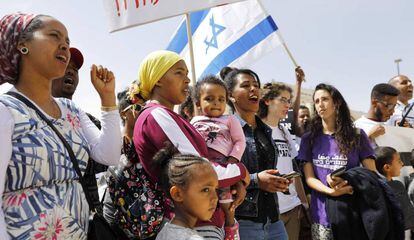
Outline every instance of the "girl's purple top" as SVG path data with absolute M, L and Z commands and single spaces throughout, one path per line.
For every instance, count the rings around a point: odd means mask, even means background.
M 354 149 L 346 155 L 341 154 L 337 143 L 334 136 L 321 133 L 314 138 L 312 146 L 310 142 L 310 132 L 306 133 L 302 138 L 298 156 L 297 158 L 302 161 L 312 163 L 315 177 L 320 180 L 323 184 L 327 185 L 326 176 L 340 167 L 345 166 L 349 169 L 359 166 L 362 160 L 369 158 L 374 158 L 374 152 L 371 146 L 368 138 L 364 131 L 360 129 L 360 142 L 359 147 Z M 329 221 L 325 207 L 326 195 L 314 190 L 313 189 L 311 199 L 311 214 L 313 222 L 329 227 Z

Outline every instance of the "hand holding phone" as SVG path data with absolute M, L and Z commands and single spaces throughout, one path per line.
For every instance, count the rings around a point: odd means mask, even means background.
M 301 174 L 295 171 L 294 171 L 290 172 L 291 173 L 281 175 L 281 177 L 285 178 L 290 180 L 290 179 L 298 177 L 302 176 L 301 175 Z

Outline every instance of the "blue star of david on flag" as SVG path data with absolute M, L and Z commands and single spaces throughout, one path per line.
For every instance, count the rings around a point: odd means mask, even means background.
M 212 15 L 210 19 L 210 21 L 209 25 L 211 26 L 212 36 L 210 40 L 211 41 L 208 41 L 208 37 L 205 38 L 204 43 L 207 45 L 206 50 L 206 54 L 207 54 L 210 47 L 214 47 L 214 48 L 218 49 L 218 43 L 217 39 L 218 35 L 226 29 L 224 26 L 219 25 L 215 23 L 214 16 Z
M 271 51 L 277 46 L 281 45 L 282 40 L 278 36 L 278 28 L 272 17 L 267 14 L 256 0 L 248 0 L 213 8 L 190 13 L 190 24 L 193 46 L 193 51 L 196 79 L 211 74 L 218 74 L 223 67 L 228 66 L 241 68 L 248 67 L 257 59 Z M 169 43 L 167 49 L 180 54 L 187 63 L 191 62 L 187 31 L 187 25 L 184 18 Z

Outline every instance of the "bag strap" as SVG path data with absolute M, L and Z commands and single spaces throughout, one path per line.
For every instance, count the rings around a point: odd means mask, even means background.
M 10 92 L 4 93 L 11 96 L 21 101 L 27 106 L 32 109 L 35 110 L 42 120 L 46 122 L 49 127 L 54 131 L 64 145 L 69 155 L 71 161 L 76 172 L 79 177 L 79 182 L 80 182 L 84 192 L 85 196 L 90 208 L 90 210 L 96 210 L 93 204 L 93 202 L 89 193 L 87 190 L 87 185 L 79 167 L 78 161 L 72 149 L 69 144 L 60 132 L 46 116 L 31 102 L 25 97 L 18 93 L 9 91 Z
M 400 127 L 404 126 L 404 124 L 408 115 L 411 111 L 414 105 L 414 103 L 411 103 L 408 109 L 408 111 L 406 111 L 401 120 L 399 124 Z

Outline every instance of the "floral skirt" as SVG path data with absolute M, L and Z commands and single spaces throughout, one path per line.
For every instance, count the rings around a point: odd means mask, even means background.
M 14 239 L 62 239 L 66 240 L 71 239 L 86 239 L 88 226 L 89 214 L 89 207 L 83 193 L 81 185 L 77 181 L 73 181 L 34 188 L 30 188 L 12 192 L 7 192 L 3 193 L 3 208 L 7 230 L 8 234 Z
M 312 239 L 313 240 L 332 240 L 333 238 L 332 230 L 331 229 L 320 224 L 313 223 L 311 227 Z

